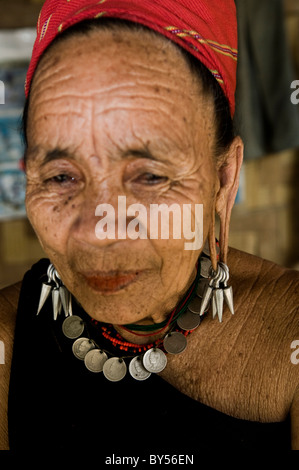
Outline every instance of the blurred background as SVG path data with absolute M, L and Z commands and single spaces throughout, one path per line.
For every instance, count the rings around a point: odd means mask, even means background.
M 230 245 L 237 248 L 292 268 L 299 269 L 299 219 L 298 215 L 299 179 L 299 81 L 297 87 L 297 104 L 291 103 L 291 95 L 296 90 L 290 86 L 295 80 L 299 80 L 299 0 L 236 0 L 239 26 L 239 52 L 237 106 L 235 122 L 236 128 L 245 142 L 246 150 L 239 191 L 231 222 Z M 5 85 L 5 94 L 0 85 L 0 288 L 22 279 L 24 272 L 44 254 L 27 219 L 24 205 L 25 177 L 19 165 L 23 150 L 20 127 L 24 98 L 23 85 L 35 34 L 35 27 L 42 1 L 36 0 L 0 0 L 0 79 Z

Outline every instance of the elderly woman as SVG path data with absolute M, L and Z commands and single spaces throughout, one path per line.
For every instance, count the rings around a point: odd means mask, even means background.
M 243 151 L 241 139 L 234 135 L 232 124 L 236 68 L 236 13 L 233 1 L 201 0 L 104 0 L 97 2 L 46 0 L 39 17 L 36 41 L 27 77 L 24 121 L 26 140 L 27 213 L 48 258 L 39 261 L 25 276 L 20 290 L 18 284 L 1 291 L 1 339 L 5 345 L 5 365 L 1 365 L 1 449 L 95 449 L 110 463 L 124 455 L 139 456 L 156 452 L 189 455 L 204 449 L 229 448 L 260 449 L 299 449 L 299 374 L 296 347 L 299 336 L 297 301 L 298 273 L 228 247 L 229 218 L 237 190 Z M 161 208 L 159 229 L 169 218 L 169 236 L 155 236 L 148 229 L 156 207 Z M 175 207 L 182 210 L 172 229 L 170 211 Z M 220 220 L 219 242 L 215 237 L 215 214 Z M 202 243 L 190 243 L 192 233 Z M 185 229 L 179 238 L 177 228 Z

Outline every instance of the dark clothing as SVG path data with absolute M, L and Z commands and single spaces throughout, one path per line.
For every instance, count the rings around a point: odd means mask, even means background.
M 11 450 L 77 450 L 95 450 L 99 457 L 107 456 L 111 451 L 125 455 L 138 455 L 157 452 L 182 454 L 188 452 L 196 453 L 203 450 L 228 449 L 282 450 L 290 448 L 290 435 L 289 422 L 265 424 L 236 419 L 208 407 L 184 395 L 155 374 L 143 382 L 136 381 L 129 374 L 121 381 L 116 383 L 110 382 L 100 373 L 92 373 L 85 368 L 84 363 L 73 356 L 72 347 L 73 340 L 66 339 L 61 330 L 62 317 L 54 323 L 49 298 L 38 317 L 36 314 L 42 282 L 45 278 L 49 260 L 41 260 L 25 275 L 20 296 L 16 328 L 9 396 L 9 437 Z M 74 313 L 81 308 L 74 302 Z

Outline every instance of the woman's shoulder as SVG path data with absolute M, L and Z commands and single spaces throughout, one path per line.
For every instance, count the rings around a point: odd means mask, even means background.
M 227 263 L 230 270 L 230 279 L 228 283 L 233 289 L 235 315 L 231 315 L 225 305 L 222 324 L 215 320 L 208 314 L 198 329 L 189 338 L 185 362 L 179 357 L 170 358 L 164 377 L 182 391 L 209 406 L 232 416 L 243 419 L 267 422 L 283 421 L 289 412 L 299 386 L 298 365 L 294 364 L 294 350 L 292 346 L 299 336 L 298 287 L 299 276 L 297 272 L 234 249 L 230 249 Z M 182 368 L 187 361 L 189 365 L 188 380 Z
M 235 268 L 238 266 L 241 271 L 247 276 L 253 273 L 257 274 L 259 273 L 263 275 L 267 272 L 271 272 L 271 276 L 275 276 L 289 273 L 293 275 L 299 279 L 299 271 L 279 265 L 274 262 L 260 257 L 234 248 L 230 247 L 228 253 L 228 264 L 230 264 Z
M 41 280 L 45 278 L 47 270 L 49 264 L 49 260 L 45 258 L 42 258 L 34 264 L 32 266 L 24 275 L 23 280 L 0 290 L 0 334 L 13 337 L 14 333 L 14 328 L 20 295 L 20 293 L 24 301 L 24 295 L 29 298 L 32 298 L 33 287 L 41 284 Z
M 209 315 L 198 330 L 198 334 L 191 336 L 192 352 L 196 358 L 196 351 L 200 350 L 200 360 L 194 368 L 197 375 L 203 378 L 204 387 L 199 389 L 198 396 L 205 403 L 226 413 L 239 418 L 266 422 L 283 421 L 289 412 L 299 386 L 298 365 L 294 363 L 294 341 L 299 340 L 299 319 L 298 300 L 299 274 L 295 271 L 238 250 L 230 249 L 227 263 L 230 270 L 230 279 L 228 284 L 233 287 L 234 308 L 235 314 L 231 315 L 225 307 L 222 324 L 212 319 Z
M 17 310 L 21 286 L 21 282 L 20 282 L 0 290 L 0 370 L 0 449 L 3 450 L 8 449 L 7 430 L 7 401 L 9 385 L 10 373 L 13 348 L 14 334 Z
M 4 341 L 6 339 L 7 341 L 9 337 L 13 337 L 18 304 L 21 287 L 21 281 L 10 286 L 4 288 L 0 290 L 0 339 Z
M 250 292 L 253 299 L 259 294 L 260 301 L 273 302 L 277 301 L 277 306 L 287 306 L 290 308 L 298 308 L 299 278 L 299 271 L 281 266 L 271 261 L 231 248 L 229 251 L 228 261 L 231 277 L 240 290 L 244 292 Z
M 231 274 L 231 282 L 234 291 L 235 305 L 235 311 L 240 313 L 239 321 L 242 329 L 244 342 L 248 342 L 248 350 L 252 351 L 252 358 L 257 370 L 263 367 L 267 372 L 270 381 L 273 377 L 280 377 L 280 382 L 284 389 L 281 394 L 293 398 L 295 391 L 299 389 L 298 361 L 294 361 L 299 343 L 299 271 L 283 267 L 274 263 L 240 251 L 231 249 L 228 262 Z M 275 380 L 276 388 L 279 388 Z
M 34 286 L 38 287 L 43 277 L 46 273 L 49 262 L 47 259 L 41 259 L 34 264 L 24 275 L 23 280 L 0 290 L 0 340 L 5 348 L 5 365 L 8 364 L 10 368 L 10 362 L 12 354 L 12 349 L 14 338 L 15 327 L 19 301 L 20 297 L 24 301 L 34 301 L 33 297 L 33 290 Z
M 289 333 L 283 337 L 291 338 L 293 334 L 294 339 L 299 339 L 299 272 L 295 270 L 280 266 L 272 262 L 234 249 L 230 249 L 228 263 L 230 268 L 231 278 L 231 283 L 233 287 L 240 310 L 254 321 L 258 322 L 264 328 L 266 327 L 273 331 L 280 330 L 281 334 L 279 336 L 282 341 L 283 333 Z

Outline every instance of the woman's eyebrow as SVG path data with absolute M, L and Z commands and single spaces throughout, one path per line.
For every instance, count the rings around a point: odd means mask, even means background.
M 122 153 L 122 158 L 126 158 L 131 157 L 141 158 L 153 160 L 159 160 L 155 157 L 154 157 L 152 153 L 146 148 L 136 149 L 129 149 Z
M 74 152 L 67 148 L 62 148 L 56 147 L 53 149 L 47 151 L 43 148 L 37 145 L 32 148 L 26 148 L 24 156 L 24 160 L 27 161 L 31 159 L 35 161 L 40 161 L 42 166 L 51 161 L 62 158 L 67 158 L 74 159 Z
M 40 147 L 37 146 L 32 149 L 26 151 L 26 161 L 29 157 L 40 161 L 42 166 L 54 160 L 66 158 L 71 159 L 75 159 L 75 152 L 69 148 L 65 147 L 66 148 L 57 147 L 46 151 Z M 124 149 L 119 152 L 119 158 L 124 159 L 132 157 L 151 160 L 154 161 L 167 161 L 167 160 L 159 158 L 152 153 L 147 147 L 136 148 L 132 148 Z
M 49 162 L 57 159 L 64 158 L 74 158 L 74 156 L 72 152 L 68 149 L 64 149 L 57 147 L 53 149 L 46 152 L 45 155 L 42 156 L 42 165 L 44 165 Z
M 44 165 L 51 161 L 62 158 L 74 158 L 74 153 L 69 149 L 65 148 L 63 149 L 58 147 L 51 150 L 47 151 L 45 155 L 42 158 L 42 165 Z M 158 159 L 152 155 L 152 154 L 149 150 L 144 148 L 138 149 L 129 149 L 121 152 L 120 155 L 121 159 L 125 159 L 131 157 L 147 159 L 157 161 Z

